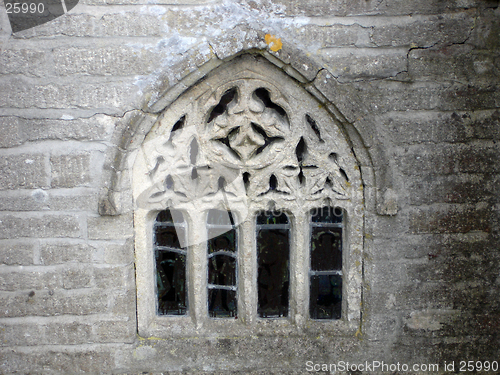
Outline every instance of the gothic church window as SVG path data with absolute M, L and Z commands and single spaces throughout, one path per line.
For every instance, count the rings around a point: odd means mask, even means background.
M 138 321 L 140 334 L 165 337 L 199 334 L 251 334 L 275 325 L 299 332 L 304 325 L 323 330 L 357 330 L 360 320 L 363 237 L 363 192 L 359 167 L 340 123 L 299 84 L 263 59 L 246 56 L 227 64 L 187 91 L 168 107 L 148 134 L 136 157 L 133 173 L 135 211 Z

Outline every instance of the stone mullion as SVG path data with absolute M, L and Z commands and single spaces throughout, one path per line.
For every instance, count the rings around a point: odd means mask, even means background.
M 190 312 L 192 318 L 197 327 L 201 327 L 207 319 L 208 315 L 207 296 L 207 257 L 206 240 L 207 236 L 206 223 L 206 215 L 194 209 L 190 214 L 191 225 L 188 230 L 189 248 L 189 290 Z
M 292 320 L 299 326 L 303 325 L 308 316 L 308 287 L 309 283 L 308 279 L 309 259 L 309 222 L 306 211 L 293 212 L 294 219 L 292 223 L 292 229 L 290 235 L 291 242 L 290 267 L 290 309 Z
M 240 269 L 239 282 L 239 299 L 238 314 L 244 323 L 251 325 L 256 321 L 257 309 L 257 267 L 256 256 L 255 235 L 256 235 L 253 215 L 249 215 L 239 227 L 239 265 Z

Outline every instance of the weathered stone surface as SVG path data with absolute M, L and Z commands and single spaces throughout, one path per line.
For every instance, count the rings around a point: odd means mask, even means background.
M 449 206 L 432 208 L 428 207 L 413 211 L 410 216 L 410 229 L 411 233 L 466 233 L 472 231 L 480 231 L 487 232 L 491 231 L 490 219 L 490 210 L 483 204 L 476 208 L 473 206 L 453 205 Z
M 161 7 L 157 7 L 151 8 L 152 14 L 135 12 L 123 12 L 108 14 L 94 21 L 95 26 L 93 33 L 96 36 L 129 36 L 159 36 L 166 31 L 162 17 L 166 10 Z
M 85 190 L 81 189 L 74 191 L 49 190 L 37 189 L 33 190 L 4 191 L 0 196 L 0 211 L 42 211 L 46 210 L 61 211 L 84 211 L 97 212 L 97 192 L 90 189 Z
M 476 21 L 476 25 L 471 33 L 471 37 L 468 42 L 476 47 L 476 48 L 484 50 L 497 51 L 500 46 L 500 23 L 498 18 L 500 13 L 500 7 L 496 6 L 488 9 L 483 9 Z
M 390 1 L 365 1 L 359 0 L 351 1 L 345 0 L 326 3 L 320 0 L 309 1 L 307 2 L 296 0 L 262 1 L 258 3 L 248 0 L 240 0 L 240 2 L 257 9 L 262 9 L 268 12 L 280 14 L 284 13 L 289 16 L 323 16 L 327 15 L 332 16 L 361 15 L 397 15 L 420 14 L 434 14 L 473 8 L 481 3 L 477 0 L 456 0 L 444 2 L 437 2 L 429 0 L 420 0 L 414 1 L 410 4 L 402 0 Z M 496 0 L 488 0 L 487 2 L 494 6 Z
M 474 174 L 472 175 L 460 175 L 438 176 L 431 179 L 427 178 L 423 180 L 419 177 L 414 179 L 408 179 L 405 185 L 406 192 L 410 203 L 416 205 L 438 203 L 477 203 L 483 201 L 488 201 L 494 197 L 500 182 L 496 179 L 492 179 L 490 175 Z
M 341 82 L 366 79 L 371 79 L 393 77 L 402 72 L 407 70 L 407 50 L 380 50 L 372 51 L 375 49 L 350 49 L 346 52 L 344 47 L 343 49 L 328 49 L 321 51 L 330 72 Z
M 111 312 L 117 316 L 135 317 L 136 311 L 136 301 L 135 290 L 131 289 L 129 291 L 117 293 L 114 297 L 111 304 Z
M 384 113 L 390 111 L 423 110 L 462 111 L 467 111 L 498 108 L 500 104 L 500 92 L 496 83 L 475 85 L 469 85 L 446 83 L 437 83 L 433 81 L 409 84 L 397 82 L 381 81 L 382 82 L 374 81 L 369 84 L 360 85 L 356 82 L 356 86 L 360 91 L 360 95 L 368 106 L 376 113 Z
M 387 25 L 374 27 L 371 37 L 372 42 L 378 46 L 400 46 L 423 47 L 429 47 L 438 44 L 444 44 L 463 43 L 468 37 L 472 29 L 474 22 L 473 18 L 467 13 L 458 13 L 449 15 L 432 17 L 423 19 L 403 25 Z
M 456 112 L 440 112 L 418 111 L 392 112 L 380 117 L 380 121 L 383 122 L 388 131 L 391 135 L 395 143 L 400 144 L 431 143 L 452 143 L 463 142 L 475 139 L 500 139 L 500 112 L 497 110 L 486 111 Z
M 47 187 L 47 174 L 45 164 L 46 155 L 40 154 L 21 154 L 17 155 L 0 156 L 0 189 L 39 188 Z
M 53 108 L 106 108 L 110 110 L 124 109 L 124 101 L 135 96 L 136 90 L 132 90 L 132 83 L 122 84 L 117 83 L 113 84 L 78 82 L 73 81 L 64 83 L 57 83 L 52 82 L 33 84 L 22 78 L 12 78 L 0 78 L 0 84 L 6 88 L 0 92 L 0 107 L 26 108 L 35 107 L 48 109 Z
M 2 352 L 2 356 L 8 356 L 9 360 L 0 364 L 0 370 L 6 369 L 9 371 L 15 371 L 23 373 L 35 372 L 42 368 L 55 373 L 83 373 L 100 373 L 111 372 L 113 368 L 113 355 L 110 349 L 106 348 L 93 346 L 93 347 L 81 349 L 68 348 L 67 350 L 55 349 L 30 350 L 25 348 L 5 349 Z
M 0 323 L 0 346 L 4 347 L 13 346 L 28 346 L 44 344 L 45 342 L 44 331 L 44 327 L 38 324 L 19 324 L 15 325 L 11 324 Z
M 76 74 L 99 75 L 111 75 L 122 76 L 139 74 L 142 75 L 150 74 L 159 64 L 162 57 L 159 51 L 154 51 L 153 48 L 141 48 L 107 47 L 105 48 L 60 48 L 53 51 L 54 69 L 57 74 L 62 76 Z
M 11 147 L 19 145 L 26 141 L 27 137 L 24 133 L 20 124 L 23 120 L 21 118 L 9 116 L 0 117 L 0 131 L 3 136 L 0 140 L 0 147 Z
M 88 185 L 90 182 L 90 153 L 83 153 L 85 154 L 61 155 L 52 155 L 50 159 L 51 167 L 51 188 L 64 188 L 82 186 Z
M 107 342 L 110 343 L 114 342 L 119 343 L 134 343 L 136 336 L 136 332 L 135 325 L 133 321 L 102 321 L 94 324 L 93 329 L 97 337 L 97 341 L 103 343 Z
M 122 244 L 118 244 L 112 243 L 103 245 L 104 257 L 104 262 L 110 264 L 127 264 L 134 261 L 134 247 L 132 239 L 128 239 Z
M 68 14 L 63 17 L 59 17 L 48 23 L 16 33 L 16 37 L 24 39 L 30 39 L 36 37 L 42 37 L 59 35 L 63 35 L 73 37 L 81 37 L 94 35 L 94 22 L 95 17 L 89 14 L 81 13 L 72 13 Z
M 94 271 L 92 267 L 88 266 L 75 266 L 66 269 L 62 273 L 62 287 L 65 289 L 74 289 L 87 288 L 91 287 Z
M 94 272 L 95 284 L 97 288 L 104 288 L 108 289 L 117 288 L 121 288 L 127 285 L 127 279 L 131 279 L 128 276 L 131 270 L 130 266 L 122 267 L 124 266 L 115 266 L 111 267 L 107 266 L 108 267 L 95 267 L 93 271 Z
M 496 173 L 500 172 L 500 166 L 499 162 L 500 158 L 500 144 L 496 144 L 491 146 L 487 146 L 480 148 L 469 145 L 463 148 L 457 156 L 457 168 L 459 172 L 468 173 Z
M 77 238 L 81 236 L 80 223 L 79 219 L 74 216 L 53 214 L 29 215 L 22 215 L 2 214 L 0 217 L 0 238 L 39 237 L 43 238 L 50 237 L 64 237 Z
M 0 241 L 0 264 L 11 265 L 32 265 L 34 261 L 34 248 L 35 244 L 32 242 L 24 242 L 13 240 L 6 240 L 4 241 Z
M 87 315 L 103 313 L 107 311 L 108 307 L 108 295 L 101 290 L 97 291 L 88 289 L 83 289 L 76 291 L 69 291 L 49 290 L 17 292 L 18 293 L 4 292 L 0 294 L 0 299 L 1 303 L 0 314 L 0 318 L 34 316 L 82 315 Z
M 30 76 L 36 76 L 38 77 L 47 75 L 47 52 L 42 50 L 22 49 L 18 50 L 10 49 L 5 49 L 0 52 L 0 75 L 5 74 L 22 74 Z
M 365 47 L 370 44 L 369 37 L 371 28 L 363 27 L 358 24 L 350 25 L 335 24 L 331 25 L 305 25 L 302 27 L 295 30 L 295 37 L 300 41 L 307 44 L 312 43 L 311 47 L 322 48 L 330 48 L 342 46 L 356 46 Z
M 103 239 L 116 239 L 123 240 L 133 236 L 133 218 L 129 213 L 115 217 L 90 217 L 87 219 L 88 233 L 89 238 L 98 240 Z
M 73 322 L 71 323 L 54 323 L 48 324 L 45 328 L 45 342 L 50 345 L 62 345 L 69 344 L 73 345 L 78 344 L 84 344 L 92 341 L 92 329 L 91 325 L 86 323 Z
M 0 283 L 2 291 L 32 290 L 55 289 L 60 288 L 61 284 L 61 276 L 58 270 L 51 269 L 47 270 L 42 267 L 37 267 L 37 270 L 32 269 L 28 270 L 20 270 L 16 267 L 5 269 L 0 273 Z
M 478 52 L 473 51 L 473 47 L 469 45 L 455 45 L 438 48 L 426 49 L 411 49 L 408 55 L 408 72 L 411 78 L 416 79 L 423 77 L 434 77 L 438 79 L 458 80 L 487 79 L 491 81 L 498 81 L 499 71 L 495 63 L 496 55 L 483 52 Z
M 83 243 L 59 242 L 48 242 L 40 244 L 40 258 L 41 264 L 48 265 L 79 262 L 82 263 L 88 263 L 92 261 L 95 256 L 96 249 L 93 247 Z
M 409 176 L 422 176 L 430 174 L 437 174 L 446 175 L 451 174 L 457 171 L 456 167 L 457 163 L 456 158 L 461 153 L 463 145 L 430 145 L 426 148 L 414 147 L 408 148 L 403 151 L 402 154 L 397 156 L 396 163 L 399 167 L 402 173 Z
M 112 132 L 114 127 L 115 118 L 104 115 L 96 115 L 89 118 L 82 118 L 62 120 L 40 119 L 33 119 L 11 116 L 6 116 L 0 117 L 0 130 L 3 136 L 0 142 L 0 147 L 13 147 L 24 143 L 28 141 L 53 140 L 107 140 Z

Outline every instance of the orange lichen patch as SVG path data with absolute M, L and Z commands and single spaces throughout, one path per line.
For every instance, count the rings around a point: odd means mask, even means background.
M 281 38 L 276 38 L 276 36 L 268 34 L 266 34 L 265 37 L 265 41 L 269 46 L 271 50 L 271 51 L 276 52 L 282 49 L 282 45 Z

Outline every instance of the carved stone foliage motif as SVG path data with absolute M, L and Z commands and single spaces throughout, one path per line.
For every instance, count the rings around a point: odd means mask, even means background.
M 227 78 L 217 87 L 202 85 L 192 92 L 182 106 L 174 108 L 166 115 L 141 149 L 148 175 L 144 180 L 144 191 L 139 198 L 140 204 L 164 207 L 189 202 L 265 200 L 285 200 L 314 201 L 327 198 L 333 201 L 349 199 L 351 186 L 349 174 L 353 167 L 350 156 L 345 157 L 350 151 L 336 123 L 304 89 L 298 88 L 294 82 L 290 89 L 249 69 L 241 71 L 233 77 Z

